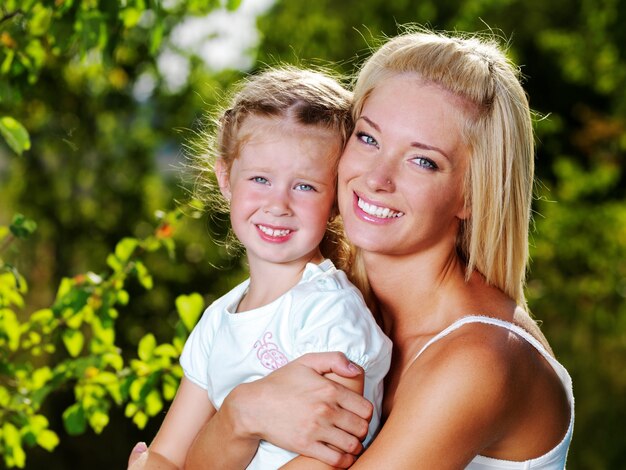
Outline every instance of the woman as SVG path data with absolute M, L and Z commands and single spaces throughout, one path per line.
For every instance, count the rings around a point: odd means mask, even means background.
M 377 300 L 383 329 L 394 343 L 391 369 L 386 379 L 382 430 L 369 448 L 356 461 L 353 468 L 471 468 L 563 468 L 573 428 L 573 399 L 569 375 L 553 357 L 547 342 L 524 309 L 523 285 L 526 268 L 534 153 L 530 111 L 516 71 L 496 45 L 487 40 L 420 33 L 397 36 L 382 46 L 363 66 L 355 87 L 355 130 L 344 151 L 339 168 L 338 196 L 347 236 L 356 247 L 355 271 L 364 270 Z M 348 373 L 346 361 L 336 354 L 302 357 L 262 380 L 235 388 L 216 417 L 199 434 L 187 460 L 190 467 L 243 468 L 252 457 L 260 438 L 339 467 L 353 464 L 370 410 L 358 396 L 323 378 L 323 372 Z

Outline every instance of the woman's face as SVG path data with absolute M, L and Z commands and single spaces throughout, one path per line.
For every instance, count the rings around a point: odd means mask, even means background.
M 354 131 L 341 158 L 339 168 L 338 199 L 348 238 L 357 246 L 368 252 L 395 255 L 404 255 L 440 248 L 450 250 L 454 245 L 460 219 L 466 217 L 463 195 L 463 181 L 468 161 L 468 151 L 461 138 L 463 104 L 459 98 L 434 85 L 422 83 L 416 74 L 399 74 L 377 86 L 365 102 Z

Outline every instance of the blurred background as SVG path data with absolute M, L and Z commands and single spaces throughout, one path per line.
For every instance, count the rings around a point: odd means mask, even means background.
M 532 109 L 537 113 L 537 183 L 528 290 L 529 304 L 559 358 L 572 374 L 576 399 L 576 427 L 567 465 L 571 470 L 626 468 L 626 302 L 626 0 L 320 0 L 309 2 L 283 0 L 203 1 L 181 0 L 0 1 L 0 116 L 10 116 L 29 133 L 30 149 L 5 127 L 0 144 L 0 225 L 8 226 L 18 212 L 37 223 L 35 234 L 0 253 L 29 282 L 23 306 L 14 309 L 21 320 L 53 303 L 61 280 L 87 272 L 106 273 L 108 256 L 122 237 L 146 237 L 154 231 L 156 212 L 185 207 L 172 235 L 174 258 L 151 253 L 145 260 L 154 282 L 148 291 L 135 282 L 126 288 L 131 300 L 121 308 L 115 325 L 116 343 L 123 357 L 133 357 L 140 339 L 150 332 L 161 342 L 171 338 L 178 319 L 174 300 L 180 295 L 198 291 L 207 304 L 245 276 L 242 261 L 212 240 L 225 228 L 186 203 L 193 180 L 180 171 L 190 142 L 197 138 L 205 117 L 233 81 L 264 66 L 284 62 L 330 67 L 349 78 L 381 37 L 396 35 L 404 23 L 416 23 L 443 30 L 494 32 L 510 45 L 510 57 L 521 66 Z M 141 431 L 125 415 L 124 407 L 112 406 L 108 423 L 97 435 L 91 428 L 71 436 L 61 415 L 76 400 L 71 385 L 50 392 L 41 408 L 60 442 L 52 452 L 26 445 L 26 468 L 123 468 L 134 441 L 151 440 L 165 411 L 158 412 Z M 4 377 L 0 384 L 10 390 Z

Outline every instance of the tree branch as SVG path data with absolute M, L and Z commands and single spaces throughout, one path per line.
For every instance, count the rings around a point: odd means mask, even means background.
M 9 20 L 14 17 L 21 14 L 23 15 L 24 11 L 20 9 L 8 13 L 4 12 L 2 13 L 4 13 L 2 17 L 0 17 L 0 25 L 4 22 Z

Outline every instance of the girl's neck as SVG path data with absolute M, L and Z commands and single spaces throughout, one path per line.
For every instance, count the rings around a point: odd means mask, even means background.
M 312 257 L 310 260 L 300 260 L 290 263 L 277 263 L 257 262 L 249 261 L 250 279 L 248 290 L 239 304 L 237 311 L 240 312 L 247 311 L 259 308 L 272 302 L 283 295 L 298 284 L 302 278 L 306 266 L 309 262 L 319 264 L 323 259 L 321 255 Z

